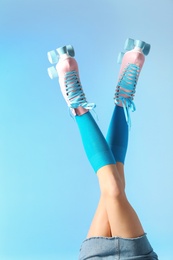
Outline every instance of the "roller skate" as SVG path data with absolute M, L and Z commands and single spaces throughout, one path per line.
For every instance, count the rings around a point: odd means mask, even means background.
M 82 114 L 87 111 L 94 108 L 96 104 L 92 103 L 88 103 L 87 101 L 80 81 L 79 74 L 78 66 L 76 61 L 74 58 L 75 54 L 74 49 L 71 45 L 66 45 L 68 46 L 61 47 L 55 50 L 51 51 L 48 52 L 48 59 L 51 64 L 55 64 L 56 65 L 48 68 L 48 73 L 51 79 L 53 79 L 57 77 L 59 77 L 59 82 L 61 90 L 62 93 L 65 100 L 73 115 L 80 114 Z
M 114 98 L 115 104 L 123 107 L 126 119 L 128 125 L 131 126 L 130 111 L 130 109 L 133 113 L 136 109 L 134 102 L 133 102 L 136 90 L 136 87 L 139 76 L 145 60 L 145 56 L 149 54 L 150 50 L 150 44 L 148 44 L 143 41 L 138 40 L 134 40 L 130 38 L 128 38 L 125 43 L 124 50 L 125 48 L 125 53 L 122 52 L 119 54 L 117 62 L 121 64 L 120 70 L 118 78 L 118 83 L 116 89 Z

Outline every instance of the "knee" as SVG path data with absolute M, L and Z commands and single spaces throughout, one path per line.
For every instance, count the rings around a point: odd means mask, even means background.
M 124 185 L 121 179 L 117 169 L 115 165 L 107 165 L 107 166 L 100 168 L 98 172 L 97 173 L 99 180 L 100 187 L 102 195 L 106 198 L 105 199 L 109 198 L 109 199 L 111 198 L 115 200 L 119 199 L 125 196 Z
M 118 179 L 116 180 L 108 180 L 106 184 L 102 190 L 102 195 L 106 198 L 108 199 L 119 200 L 123 197 L 125 196 L 124 186 L 121 181 L 122 180 Z

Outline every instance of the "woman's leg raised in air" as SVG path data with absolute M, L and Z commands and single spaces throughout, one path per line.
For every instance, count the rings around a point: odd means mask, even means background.
M 95 121 L 88 110 L 93 109 L 94 104 L 87 102 L 80 82 L 77 64 L 75 59 L 66 54 L 62 54 L 56 67 L 59 77 L 59 81 L 62 92 L 67 103 L 75 117 L 79 129 L 86 154 L 94 170 L 97 174 L 100 186 L 101 194 L 101 210 L 104 203 L 105 209 L 103 213 L 102 211 L 103 216 L 107 216 L 112 236 L 131 237 L 136 237 L 141 235 L 144 233 L 138 218 L 136 214 L 130 205 L 126 197 L 124 189 L 124 185 L 120 177 L 120 175 L 117 169 L 116 162 L 112 152 Z M 106 233 L 110 233 L 108 225 L 105 225 L 106 229 Z
M 144 62 L 144 55 L 140 47 L 142 47 L 144 43 L 140 41 L 137 41 L 138 46 L 133 49 L 132 51 L 125 54 L 120 70 L 119 76 L 114 99 L 115 99 L 115 108 L 112 117 L 107 136 L 107 141 L 116 161 L 116 167 L 112 166 L 110 177 L 113 181 L 108 180 L 108 176 L 106 176 L 108 169 L 110 170 L 111 166 L 106 166 L 98 171 L 98 175 L 102 196 L 109 203 L 106 203 L 107 207 L 101 210 L 106 210 L 109 221 L 112 235 L 116 235 L 123 232 L 123 236 L 131 237 L 139 235 L 144 233 L 143 229 L 137 216 L 135 212 L 128 202 L 124 190 L 125 185 L 124 170 L 124 163 L 127 149 L 128 141 L 128 129 L 131 124 L 129 110 L 135 111 L 135 106 L 133 102 L 137 81 Z M 124 223 L 124 230 L 117 230 L 121 225 L 115 217 L 115 216 L 119 219 Z M 145 54 L 148 54 L 149 50 L 149 44 L 145 50 Z M 121 182 L 119 182 L 116 176 L 120 177 Z M 112 201 L 117 201 L 111 203 L 110 196 L 112 199 Z M 131 221 L 131 228 L 129 222 L 127 221 Z M 125 215 L 124 212 L 124 206 L 125 204 Z M 114 211 L 118 212 L 115 215 Z M 106 180 L 108 181 L 106 185 Z M 124 185 L 122 187 L 121 183 Z M 126 215 L 128 217 L 126 220 Z M 97 222 L 97 219 L 94 220 Z
M 94 104 L 88 103 L 82 90 L 81 84 L 80 82 L 77 62 L 64 51 L 67 48 L 65 47 L 57 49 L 60 55 L 59 61 L 56 67 L 58 73 L 60 86 L 62 93 L 71 111 L 75 118 L 80 130 L 85 150 L 89 159 L 95 171 L 99 168 L 106 164 L 115 163 L 115 161 L 105 140 L 94 120 L 88 111 L 94 107 Z M 96 221 L 93 220 L 93 223 L 91 229 L 88 234 L 90 236 L 110 236 L 110 228 L 107 215 L 104 204 L 101 197 L 96 214 Z M 104 163 L 103 160 L 100 160 L 100 150 L 104 157 Z M 51 79 L 54 74 L 52 72 Z M 51 68 L 49 72 L 51 74 Z M 104 140 L 103 142 L 99 140 Z

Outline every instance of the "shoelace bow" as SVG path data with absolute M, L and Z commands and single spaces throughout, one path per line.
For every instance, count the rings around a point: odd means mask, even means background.
M 140 67 L 134 64 L 128 64 L 128 65 L 124 70 L 118 83 L 116 90 L 114 99 L 116 104 L 118 104 L 122 103 L 124 110 L 126 120 L 129 127 L 131 127 L 131 122 L 130 113 L 130 109 L 133 113 L 136 109 L 135 104 L 134 105 L 133 99 L 136 91 L 136 87 L 137 81 L 139 75 L 140 69 Z M 125 94 L 125 98 L 124 96 Z
M 87 101 L 81 85 L 78 75 L 78 74 L 75 70 L 73 71 L 67 72 L 65 75 L 66 93 L 70 102 L 70 108 L 76 108 L 80 106 L 86 109 L 90 110 L 94 108 L 95 106 L 95 104 L 93 103 L 88 103 Z

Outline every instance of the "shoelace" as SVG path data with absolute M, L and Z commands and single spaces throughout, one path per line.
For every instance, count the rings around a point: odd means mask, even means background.
M 136 86 L 140 70 L 140 67 L 134 64 L 128 64 L 128 65 L 124 70 L 118 83 L 117 86 L 114 99 L 115 100 L 115 104 L 119 104 L 122 103 L 124 110 L 126 120 L 129 127 L 131 127 L 131 122 L 130 113 L 130 109 L 133 113 L 136 109 L 135 105 L 133 101 L 133 100 L 136 90 Z M 124 96 L 125 94 L 125 98 Z
M 88 103 L 87 101 L 81 85 L 80 81 L 78 77 L 78 73 L 74 70 L 74 71 L 67 72 L 65 75 L 66 93 L 70 102 L 70 108 L 76 108 L 80 106 L 86 109 L 90 110 L 94 108 L 95 106 L 95 104 L 93 103 Z

